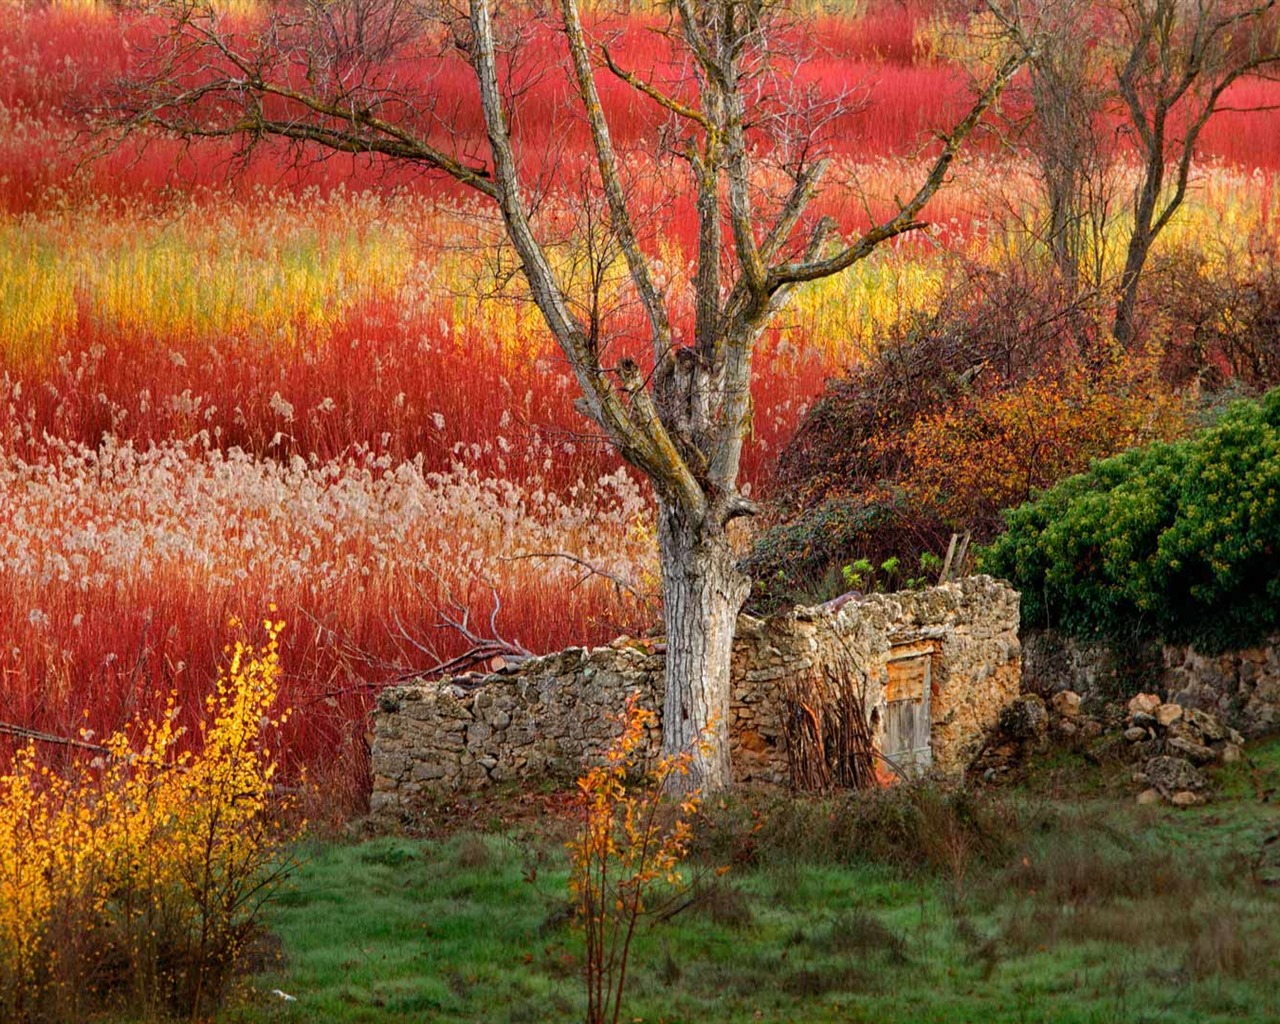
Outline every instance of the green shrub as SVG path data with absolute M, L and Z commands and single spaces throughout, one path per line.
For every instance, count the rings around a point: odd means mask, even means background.
M 1007 515 L 1008 530 L 980 556 L 982 570 L 1008 578 L 1023 591 L 1023 621 L 1087 637 L 1144 638 L 1193 644 L 1207 652 L 1254 644 L 1280 626 L 1280 575 L 1276 560 L 1280 539 L 1280 388 L 1259 400 L 1234 403 L 1214 425 L 1185 441 L 1154 445 L 1097 463 L 1088 473 L 1072 477 Z
M 901 494 L 876 493 L 863 496 L 837 497 L 822 502 L 798 517 L 771 526 L 757 540 L 754 548 L 739 566 L 755 580 L 748 610 L 764 614 L 786 604 L 818 604 L 851 590 L 869 592 L 913 589 L 935 579 L 942 560 L 928 551 L 903 556 L 892 547 L 901 539 L 904 522 L 914 514 Z M 943 545 L 946 530 L 939 524 L 928 543 Z

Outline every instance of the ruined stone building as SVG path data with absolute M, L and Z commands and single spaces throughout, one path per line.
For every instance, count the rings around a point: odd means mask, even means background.
M 911 774 L 927 768 L 952 777 L 962 773 L 1020 686 L 1019 595 L 1005 583 L 982 575 L 924 590 L 849 598 L 764 619 L 740 617 L 733 656 L 732 753 L 736 780 L 818 788 L 866 781 L 869 774 Z M 430 797 L 502 782 L 573 778 L 613 737 L 627 694 L 636 691 L 645 707 L 662 708 L 663 660 L 660 642 L 621 639 L 594 651 L 574 648 L 485 675 L 475 674 L 395 687 L 382 692 L 375 715 L 372 812 L 383 815 L 409 814 Z

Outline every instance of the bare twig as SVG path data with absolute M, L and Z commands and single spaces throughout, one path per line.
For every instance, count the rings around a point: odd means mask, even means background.
M 646 595 L 625 579 L 599 567 L 584 559 L 566 552 L 540 551 L 502 557 L 502 561 L 512 561 L 536 558 L 565 560 L 582 568 L 588 573 L 575 584 L 575 588 L 587 579 L 596 576 L 609 580 L 618 588 L 630 594 L 647 607 L 652 595 Z
M 0 722 L 0 735 L 7 735 L 30 741 L 63 746 L 103 753 L 107 752 L 107 748 L 101 745 L 82 740 L 62 736 L 28 728 L 11 723 Z

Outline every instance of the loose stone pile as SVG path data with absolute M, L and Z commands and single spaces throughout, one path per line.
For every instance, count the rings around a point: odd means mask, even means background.
M 1208 655 L 1185 646 L 1152 644 L 1124 647 L 1107 641 L 1074 639 L 1051 630 L 1028 630 L 1024 632 L 1023 680 L 1028 690 L 1045 694 L 1067 689 L 1079 693 L 1088 705 L 1113 698 L 1116 693 L 1130 692 L 1133 678 L 1149 680 L 1149 685 L 1183 708 L 1195 708 L 1211 713 L 1249 738 L 1266 735 L 1280 729 L 1280 634 L 1255 647 Z
M 1137 798 L 1140 804 L 1167 802 L 1181 807 L 1202 803 L 1211 784 L 1204 768 L 1241 760 L 1244 737 L 1213 714 L 1163 700 L 1155 694 L 1141 693 L 1124 704 L 1102 705 L 1095 714 L 1086 714 L 1081 696 L 1072 690 L 1056 692 L 1047 703 L 1039 694 L 1023 693 L 1000 713 L 999 728 L 974 763 L 974 773 L 990 782 L 1047 748 L 1052 740 L 1084 747 L 1099 742 L 1099 749 L 1109 748 L 1137 766 L 1132 780 L 1143 788 Z
M 998 717 L 996 729 L 990 733 L 986 746 L 979 751 L 970 766 L 969 775 L 987 782 L 996 781 L 1048 747 L 1051 725 L 1049 706 L 1040 695 L 1033 693 L 1022 693 L 1004 707 Z
M 1066 690 L 1054 694 L 1049 701 L 1050 723 L 1053 733 L 1057 736 L 1066 739 L 1077 738 L 1082 741 L 1089 741 L 1099 738 L 1107 729 L 1104 721 L 1084 713 L 1082 697 L 1074 691 Z
M 1138 803 L 1156 803 L 1164 800 L 1178 806 L 1189 806 L 1202 802 L 1210 781 L 1201 769 L 1214 764 L 1236 762 L 1243 756 L 1243 735 L 1224 725 L 1218 717 L 1207 712 L 1163 701 L 1156 694 L 1142 693 L 1128 701 L 1123 737 L 1136 761 L 1142 761 L 1142 767 L 1134 775 L 1134 781 L 1145 788 L 1138 795 Z

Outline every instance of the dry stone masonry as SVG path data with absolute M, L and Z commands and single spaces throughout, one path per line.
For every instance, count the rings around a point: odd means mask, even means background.
M 1136 800 L 1143 804 L 1165 802 L 1184 807 L 1203 803 L 1210 788 L 1210 778 L 1203 769 L 1242 760 L 1245 737 L 1212 713 L 1167 701 L 1152 693 L 1139 693 L 1124 703 L 1085 702 L 1074 690 L 1059 690 L 1046 702 L 1040 694 L 1023 692 L 1002 710 L 996 730 L 971 766 L 972 773 L 988 782 L 1023 767 L 1055 743 L 1093 752 L 1091 756 L 1133 764 L 1132 782 L 1141 788 Z
M 865 734 L 880 752 L 901 745 L 895 765 L 928 763 L 943 774 L 961 775 L 1020 686 L 1019 594 L 1003 582 L 978 576 L 923 591 L 853 597 L 764 619 L 740 616 L 733 654 L 732 754 L 736 781 L 787 784 L 801 780 L 796 747 L 830 752 L 842 718 L 855 706 Z M 662 643 L 623 638 L 596 650 L 573 648 L 484 675 L 475 674 L 390 688 L 381 694 L 375 713 L 372 810 L 376 816 L 412 817 L 434 797 L 508 781 L 569 780 L 608 743 L 618 728 L 615 718 L 629 693 L 639 692 L 643 706 L 661 710 L 663 682 Z M 923 741 L 913 737 L 913 718 L 922 720 Z
M 1157 690 L 1169 703 L 1210 713 L 1251 739 L 1280 729 L 1280 635 L 1256 647 L 1207 656 L 1187 646 L 1170 645 L 1154 646 L 1148 651 L 1123 650 L 1102 641 L 1081 641 L 1047 630 L 1028 633 L 1024 638 L 1024 685 L 1027 690 L 1048 694 L 1064 690 L 1077 691 L 1088 700 L 1103 701 L 1132 694 L 1137 687 Z

